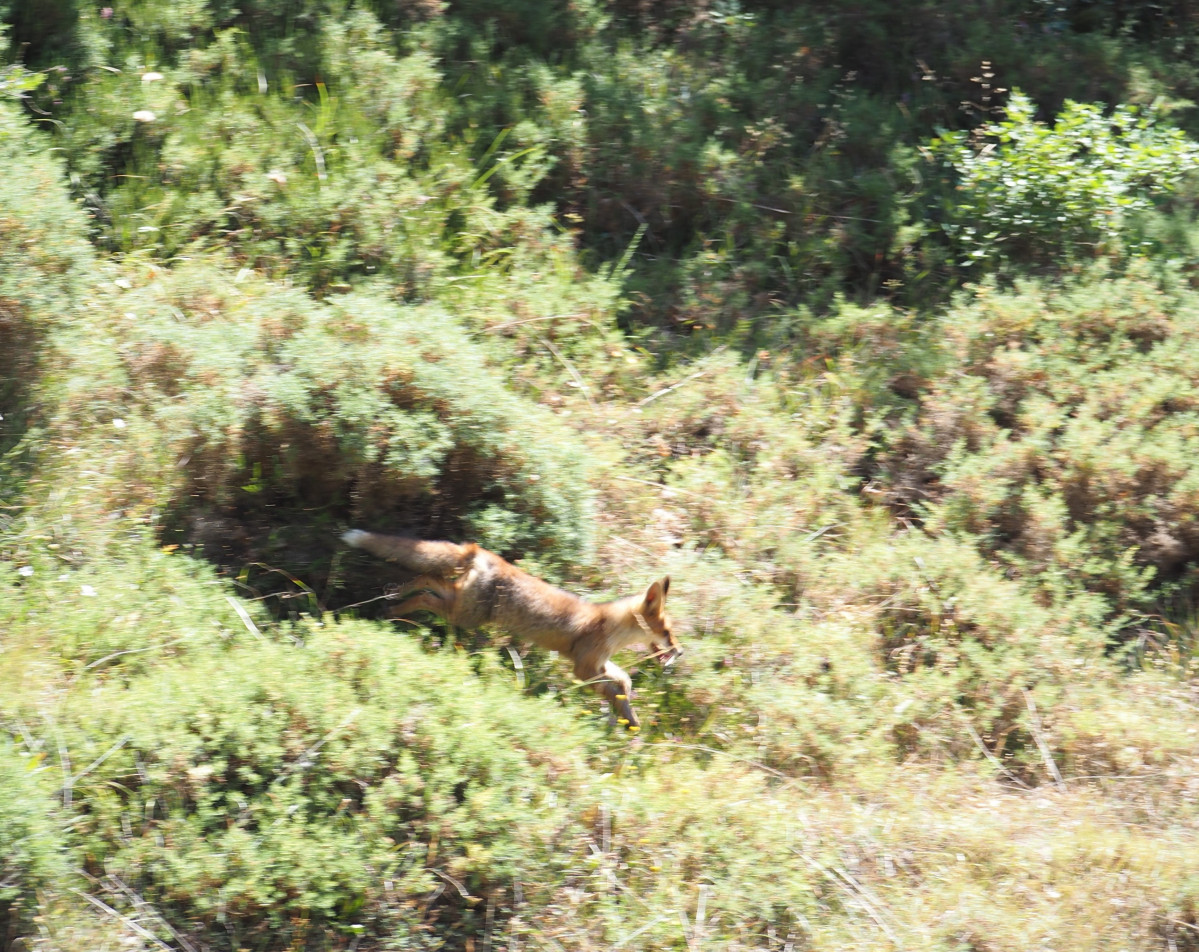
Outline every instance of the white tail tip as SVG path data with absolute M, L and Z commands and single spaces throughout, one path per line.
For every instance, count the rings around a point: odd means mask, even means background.
M 341 539 L 344 543 L 352 547 L 361 547 L 366 539 L 371 534 L 365 531 L 356 529 L 351 529 L 342 534 Z

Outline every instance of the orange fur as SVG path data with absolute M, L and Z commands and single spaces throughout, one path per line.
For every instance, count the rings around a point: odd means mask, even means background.
M 609 659 L 618 650 L 635 642 L 648 642 L 664 666 L 683 653 L 663 605 L 671 582 L 668 576 L 650 585 L 644 594 L 617 599 L 606 603 L 593 603 L 558 588 L 519 569 L 501 557 L 476 545 L 423 540 L 351 530 L 341 537 L 347 544 L 393 561 L 418 574 L 395 593 L 406 598 L 389 613 L 398 618 L 415 611 L 429 611 L 459 627 L 474 628 L 490 623 L 571 659 L 577 678 L 592 684 L 632 730 L 640 726 L 631 704 L 632 690 L 629 676 Z

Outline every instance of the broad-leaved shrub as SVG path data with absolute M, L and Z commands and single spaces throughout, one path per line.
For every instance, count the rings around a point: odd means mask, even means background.
M 944 228 L 959 257 L 959 264 L 980 275 L 1006 264 L 1052 265 L 1097 255 L 1127 256 L 1144 253 L 1149 247 L 1137 217 L 1180 186 L 1182 178 L 1199 167 L 1199 146 L 1152 109 L 1123 105 L 1110 110 L 1103 105 L 1067 101 L 1051 125 L 1037 120 L 1034 101 L 1015 89 L 1005 106 L 1005 117 L 970 132 L 948 133 L 930 143 L 930 154 L 953 169 L 953 193 L 947 204 Z

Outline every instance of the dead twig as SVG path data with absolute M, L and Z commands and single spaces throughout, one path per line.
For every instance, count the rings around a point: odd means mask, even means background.
M 998 770 L 1023 789 L 1031 789 L 1022 780 L 1008 769 L 987 747 L 985 743 L 971 723 L 967 722 L 966 729 L 986 759 Z
M 122 914 L 94 896 L 77 889 L 71 888 L 70 891 L 82 898 L 106 914 L 114 918 L 143 938 L 153 943 L 166 952 L 176 952 L 169 945 L 135 921 Z
M 1058 788 L 1064 788 L 1064 780 L 1053 759 L 1051 750 L 1044 738 L 1042 726 L 1034 701 L 1030 692 L 1021 688 L 1030 717 L 1030 727 L 1035 742 L 1048 772 Z
M 165 649 L 182 643 L 190 639 L 189 635 L 171 641 L 139 648 L 128 649 L 116 652 L 103 657 L 86 665 L 83 670 L 91 670 L 123 656 Z
M 59 790 L 66 794 L 66 802 L 70 803 L 70 794 L 77 782 L 103 763 L 111 756 L 121 749 L 128 743 L 130 738 L 126 736 L 121 738 L 102 755 L 81 772 L 69 778 Z
M 902 944 L 894 932 L 882 917 L 875 905 L 876 900 L 868 889 L 860 884 L 845 870 L 838 868 L 828 868 L 798 849 L 791 847 L 792 852 L 799 856 L 815 869 L 829 877 L 852 898 L 857 902 L 875 924 L 896 947 L 903 948 Z
M 588 387 L 574 367 L 556 347 L 545 338 L 537 338 L 562 365 L 568 372 L 576 385 L 583 394 L 590 406 L 594 408 L 595 404 Z
M 636 403 L 636 407 L 640 408 L 657 399 L 668 394 L 692 381 L 700 378 L 708 373 L 711 368 L 704 368 L 691 374 L 673 385 L 661 389 Z M 720 345 L 703 359 L 710 360 L 726 349 L 726 345 Z
M 485 327 L 484 331 L 489 333 L 534 323 L 539 323 L 552 320 L 579 320 L 597 329 L 601 329 L 597 323 L 579 314 L 555 314 L 509 321 Z
M 108 878 L 134 905 L 140 913 L 146 914 L 158 922 L 186 952 L 196 952 L 195 948 L 184 937 L 178 933 L 156 909 L 139 894 L 114 875 L 109 874 Z
M 684 744 L 672 741 L 657 741 L 649 746 L 656 747 L 667 747 L 679 749 L 699 751 L 726 758 L 731 761 L 745 764 L 784 780 L 789 783 L 797 780 L 783 772 L 756 761 L 734 755 L 718 749 L 696 744 Z M 805 755 L 797 754 L 797 756 L 809 759 Z
M 457 880 L 440 870 L 435 868 L 428 867 L 427 870 L 437 876 L 456 889 L 460 896 L 465 899 L 469 899 L 473 898 L 464 886 Z

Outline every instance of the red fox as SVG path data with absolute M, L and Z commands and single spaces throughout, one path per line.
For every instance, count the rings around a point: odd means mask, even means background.
M 418 610 L 430 611 L 454 625 L 472 629 L 490 623 L 570 658 L 577 678 L 592 684 L 631 731 L 640 727 L 630 702 L 632 690 L 629 676 L 609 659 L 617 650 L 636 642 L 647 642 L 662 665 L 669 665 L 683 653 L 663 606 L 670 586 L 669 576 L 651 584 L 645 593 L 596 605 L 526 573 L 499 556 L 475 544 L 430 541 L 351 530 L 343 534 L 342 541 L 419 574 L 394 594 L 407 597 L 388 614 L 396 618 Z

